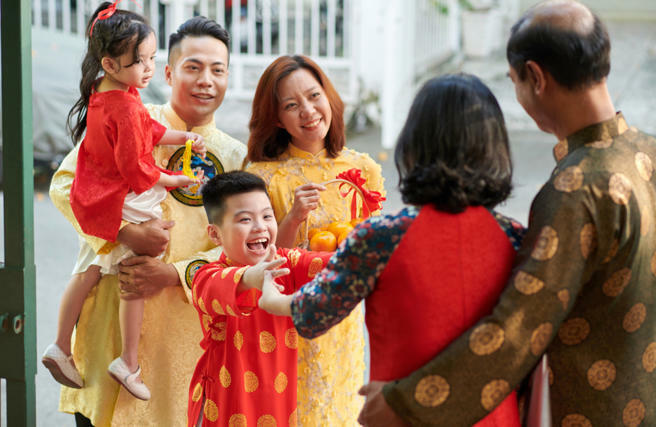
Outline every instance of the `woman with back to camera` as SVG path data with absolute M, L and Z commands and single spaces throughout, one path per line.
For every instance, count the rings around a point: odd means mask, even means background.
M 395 214 L 372 218 L 358 225 L 321 273 L 293 295 L 282 295 L 269 283 L 264 286 L 260 306 L 275 315 L 291 315 L 298 333 L 308 339 L 319 336 L 341 321 L 362 299 L 366 301 L 366 322 L 370 337 L 371 381 L 389 381 L 406 376 L 424 364 L 493 308 L 508 278 L 524 230 L 521 225 L 491 210 L 510 195 L 512 168 L 508 140 L 502 113 L 494 96 L 477 77 L 466 75 L 452 75 L 433 79 L 426 83 L 416 97 L 397 143 L 395 158 L 403 201 L 410 205 Z M 490 411 L 476 426 L 520 426 L 515 391 L 496 389 L 482 397 L 481 404 Z M 420 405 L 435 406 L 443 402 L 453 390 L 438 376 L 431 376 L 418 385 L 415 398 Z M 482 357 L 494 357 L 495 346 L 501 345 L 494 332 L 483 328 L 472 335 L 470 350 Z
M 368 155 L 346 148 L 343 115 L 343 103 L 329 80 L 318 65 L 304 55 L 279 57 L 266 69 L 260 79 L 254 97 L 248 145 L 248 165 L 246 170 L 260 176 L 265 180 L 279 227 L 277 243 L 280 247 L 297 247 L 307 238 L 306 229 L 322 227 L 337 221 L 346 222 L 351 220 L 351 196 L 342 197 L 338 185 L 320 185 L 349 170 L 356 169 L 366 181 L 363 189 L 384 195 L 381 168 Z M 355 392 L 363 380 L 364 364 L 364 336 L 361 307 L 356 307 L 338 328 L 316 341 L 298 340 L 298 422 L 302 426 L 329 425 L 355 425 L 358 411 L 362 401 Z M 307 219 L 308 227 L 303 226 Z

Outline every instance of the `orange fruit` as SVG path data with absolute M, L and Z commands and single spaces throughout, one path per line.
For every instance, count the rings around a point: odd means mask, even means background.
M 341 244 L 342 241 L 349 235 L 352 230 L 345 230 L 338 236 L 337 241 L 337 245 Z
M 310 240 L 310 251 L 335 251 L 337 244 L 337 240 L 334 234 L 328 231 L 318 231 Z
M 350 223 L 354 228 L 355 226 L 365 220 L 363 219 L 365 218 L 355 218 L 351 220 Z
M 344 231 L 350 231 L 354 228 L 353 227 L 349 222 L 333 222 L 328 225 L 327 230 L 334 234 L 337 237 L 341 235 Z
M 311 240 L 314 235 L 321 231 L 325 231 L 325 229 L 323 228 L 312 228 L 308 230 L 308 240 Z

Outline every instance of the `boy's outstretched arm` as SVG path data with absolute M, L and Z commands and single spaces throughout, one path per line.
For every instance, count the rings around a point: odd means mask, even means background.
M 291 317 L 291 302 L 293 298 L 293 294 L 287 295 L 282 294 L 279 286 L 273 280 L 273 274 L 269 271 L 265 271 L 262 289 L 262 294 L 258 303 L 259 307 L 271 314 L 279 316 L 287 316 Z
M 269 251 L 265 259 L 254 265 L 247 268 L 245 271 L 237 288 L 237 292 L 240 293 L 253 288 L 260 290 L 262 290 L 263 284 L 265 277 L 265 272 L 269 272 L 272 278 L 274 278 L 290 274 L 290 270 L 287 268 L 283 268 L 279 269 L 278 267 L 288 261 L 284 258 L 275 259 L 276 250 L 275 245 L 270 244 L 268 250 Z

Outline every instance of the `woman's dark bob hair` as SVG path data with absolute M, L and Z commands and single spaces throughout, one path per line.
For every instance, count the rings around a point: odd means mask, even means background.
M 404 203 L 420 206 L 431 203 L 439 210 L 454 213 L 462 212 L 469 206 L 493 207 L 507 198 L 512 190 L 512 167 L 507 134 L 502 113 L 496 99 L 489 89 L 475 76 L 463 74 L 455 74 L 432 79 L 423 86 L 415 98 L 404 126 L 398 139 L 395 154 L 395 161 L 399 176 L 399 185 Z

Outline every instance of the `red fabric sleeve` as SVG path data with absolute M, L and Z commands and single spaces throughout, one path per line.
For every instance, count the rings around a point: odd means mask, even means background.
M 152 143 L 153 147 L 158 144 L 161 139 L 168 129 L 156 120 L 149 116 L 151 124 L 152 139 Z
M 321 271 L 326 265 L 329 259 L 333 256 L 334 252 L 320 252 L 308 251 L 300 248 L 290 249 L 279 248 L 279 254 L 288 258 L 291 269 L 291 274 L 293 289 L 288 291 L 292 292 L 300 288 L 305 284 L 313 279 L 315 275 Z
M 213 306 L 215 312 L 223 311 L 227 315 L 235 316 L 247 314 L 257 306 L 257 299 L 259 295 L 252 301 L 250 300 L 252 292 L 258 290 L 251 290 L 237 294 L 237 287 L 245 270 L 249 267 L 247 266 L 240 267 L 236 266 L 226 267 L 219 263 L 214 263 L 204 266 L 196 272 L 193 281 L 193 293 L 195 302 L 202 300 L 206 304 L 214 304 L 215 299 L 220 306 L 220 310 Z

